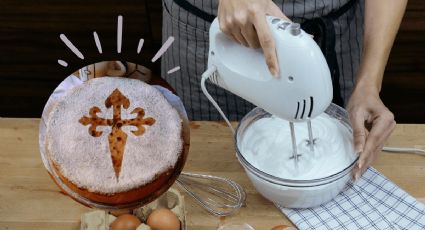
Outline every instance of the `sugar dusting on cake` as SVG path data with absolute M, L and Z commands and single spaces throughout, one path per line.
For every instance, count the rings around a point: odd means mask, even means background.
M 89 81 L 67 93 L 51 114 L 47 125 L 48 151 L 52 160 L 59 165 L 63 175 L 79 187 L 87 189 L 92 192 L 106 193 L 108 194 L 127 191 L 149 183 L 158 175 L 168 170 L 174 166 L 180 155 L 183 146 L 181 134 L 182 128 L 180 116 L 157 89 L 137 80 L 105 77 Z M 119 173 L 113 163 L 111 155 L 110 143 L 111 139 L 110 134 L 117 130 L 117 126 L 109 125 L 107 120 L 115 118 L 113 106 L 105 107 L 105 100 L 117 89 L 130 100 L 130 104 L 125 108 L 121 106 L 120 114 L 121 120 L 127 120 L 128 124 L 119 128 L 120 133 L 126 135 L 126 142 L 123 148 L 124 152 Z M 89 117 L 89 110 L 97 106 L 96 117 L 104 119 L 103 125 L 96 126 L 96 131 L 102 135 L 90 135 L 90 127 L 78 122 L 84 116 Z M 141 115 L 141 108 L 145 118 L 153 118 L 156 122 L 142 127 L 129 124 Z M 143 135 L 134 135 L 139 134 L 143 128 Z

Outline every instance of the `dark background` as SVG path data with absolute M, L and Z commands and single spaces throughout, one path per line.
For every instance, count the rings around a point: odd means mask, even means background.
M 119 1 L 107 0 L 66 1 L 52 0 L 0 0 L 0 117 L 39 117 L 46 101 L 53 90 L 62 80 L 76 69 L 88 64 L 104 60 L 116 60 L 123 59 L 148 66 L 158 73 L 160 60 L 152 64 L 150 60 L 161 45 L 161 0 L 155 0 L 123 0 Z M 382 94 L 384 102 L 394 113 L 399 123 L 425 123 L 425 0 L 410 0 L 403 22 L 392 51 L 385 75 Z M 117 19 L 118 15 L 122 15 L 124 19 L 123 28 L 123 42 L 121 55 L 116 53 L 116 39 Z M 78 48 L 85 56 L 84 60 L 79 59 L 65 46 L 59 38 L 60 33 L 65 34 Z M 93 37 L 93 30 L 98 33 L 102 45 L 103 55 L 98 53 Z M 141 53 L 137 54 L 136 49 L 140 38 L 145 38 L 145 43 Z M 58 58 L 64 60 L 69 64 L 67 68 L 60 66 L 57 62 Z

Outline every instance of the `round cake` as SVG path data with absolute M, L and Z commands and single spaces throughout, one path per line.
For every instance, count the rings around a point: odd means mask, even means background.
M 139 80 L 113 77 L 104 77 L 91 80 L 70 90 L 62 98 L 55 106 L 48 119 L 46 134 L 46 151 L 51 166 L 60 179 L 67 187 L 81 196 L 94 202 L 113 205 L 127 204 L 158 195 L 168 189 L 180 173 L 182 169 L 186 158 L 188 147 L 187 131 L 179 114 L 169 103 L 165 97 L 155 88 Z

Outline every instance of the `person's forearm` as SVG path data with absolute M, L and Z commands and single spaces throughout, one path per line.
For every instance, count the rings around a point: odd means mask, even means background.
M 359 71 L 357 75 L 356 87 L 365 87 L 370 88 L 379 92 L 381 89 L 382 81 L 385 68 L 393 43 L 401 22 L 407 2 L 407 0 L 366 0 L 365 5 L 364 32 L 362 56 Z

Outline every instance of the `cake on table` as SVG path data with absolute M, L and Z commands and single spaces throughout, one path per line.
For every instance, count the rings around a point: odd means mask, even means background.
M 187 133 L 180 115 L 156 88 L 138 80 L 114 77 L 104 77 L 93 79 L 70 90 L 56 104 L 48 118 L 45 142 L 45 151 L 49 159 L 51 167 L 65 185 L 74 192 L 91 201 L 111 205 L 127 204 L 158 195 L 168 189 L 182 170 L 188 149 Z

